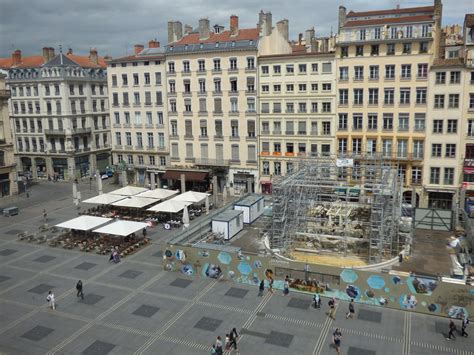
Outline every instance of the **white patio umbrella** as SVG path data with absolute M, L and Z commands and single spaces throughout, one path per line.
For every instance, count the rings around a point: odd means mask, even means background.
M 179 191 L 177 190 L 172 190 L 157 188 L 159 189 L 149 190 L 144 192 L 137 195 L 135 196 L 137 197 L 156 198 L 162 200 L 164 200 L 170 197 L 179 193 Z
M 123 199 L 125 198 L 125 196 L 117 195 L 106 194 L 102 194 L 88 199 L 82 202 L 87 203 L 98 204 L 107 205 Z
M 183 224 L 183 228 L 186 229 L 188 228 L 190 223 L 189 214 L 187 206 L 185 206 L 183 210 L 183 216 L 182 220 Z
M 148 189 L 139 187 L 131 186 L 127 186 L 110 192 L 110 194 L 116 195 L 120 195 L 131 196 L 136 195 L 143 192 L 148 191 Z
M 151 207 L 147 209 L 148 211 L 161 212 L 175 213 L 179 212 L 185 208 L 187 206 L 191 205 L 191 203 L 190 202 L 180 201 L 168 200 Z
M 188 191 L 186 192 L 181 194 L 171 199 L 171 200 L 180 201 L 184 201 L 194 203 L 202 203 L 206 198 L 210 194 L 192 191 Z

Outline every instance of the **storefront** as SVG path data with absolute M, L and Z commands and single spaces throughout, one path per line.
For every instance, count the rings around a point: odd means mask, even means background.
M 181 175 L 184 175 L 185 181 L 185 188 L 187 192 L 191 190 L 201 192 L 206 192 L 210 190 L 210 185 L 209 172 L 201 170 L 166 170 L 165 174 L 163 175 L 162 179 L 166 180 L 168 188 L 181 190 Z
M 11 192 L 11 188 L 10 185 L 11 183 L 9 175 L 11 175 L 8 173 L 2 173 L 4 174 L 0 174 L 0 189 L 1 197 L 9 196 Z
M 453 200 L 454 194 L 456 193 L 442 190 L 428 190 L 428 208 L 439 209 L 452 209 L 454 205 Z
M 75 163 L 76 175 L 81 177 L 88 176 L 89 174 L 90 165 L 89 160 L 89 155 L 87 155 L 83 156 L 75 157 Z
M 268 195 L 272 194 L 272 182 L 270 181 L 261 181 L 261 188 L 262 194 L 266 194 Z
M 67 158 L 52 158 L 52 160 L 53 170 L 56 177 L 60 179 L 64 179 L 68 178 L 68 165 Z
M 96 159 L 97 169 L 98 169 L 100 173 L 105 173 L 107 169 L 110 165 L 110 154 L 108 153 L 101 153 L 96 155 Z
M 36 171 L 38 179 L 39 178 L 47 178 L 46 161 L 44 158 L 35 158 Z
M 237 172 L 233 174 L 233 183 L 234 193 L 237 195 L 242 195 L 246 193 L 254 193 L 255 191 L 255 178 L 253 174 L 249 172 L 241 171 L 237 171 Z

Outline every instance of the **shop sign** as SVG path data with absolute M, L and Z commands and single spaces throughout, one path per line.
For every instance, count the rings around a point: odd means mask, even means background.
M 353 159 L 337 159 L 336 162 L 336 166 L 339 167 L 353 167 Z

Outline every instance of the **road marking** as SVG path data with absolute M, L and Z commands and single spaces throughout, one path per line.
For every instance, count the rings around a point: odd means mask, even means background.
M 403 339 L 403 355 L 409 355 L 411 351 L 410 347 L 411 335 L 411 312 L 405 312 L 404 317 Z
M 470 351 L 466 350 L 449 347 L 427 343 L 413 341 L 412 340 L 411 345 L 417 346 L 423 348 L 449 353 L 457 355 L 473 355 L 474 353 Z
M 323 325 L 323 328 L 313 351 L 313 355 L 320 355 L 324 345 L 324 343 L 329 332 L 329 330 L 333 322 L 333 319 L 328 316 L 325 321 Z M 335 306 L 334 317 L 336 316 L 339 304 L 337 302 Z

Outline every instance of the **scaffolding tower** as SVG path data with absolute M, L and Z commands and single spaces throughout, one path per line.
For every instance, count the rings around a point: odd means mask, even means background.
M 278 177 L 273 180 L 273 220 L 271 232 L 271 247 L 284 251 L 290 249 L 298 237 L 303 236 L 310 238 L 322 236 L 342 241 L 345 249 L 343 253 L 347 254 L 347 241 L 354 237 L 349 234 L 352 222 L 360 229 L 358 237 L 367 240 L 369 247 L 367 251 L 368 263 L 377 263 L 399 252 L 398 237 L 398 222 L 401 214 L 402 194 L 402 184 L 397 175 L 397 169 L 381 156 L 373 155 L 351 157 L 319 156 L 301 159 L 296 162 L 294 172 L 284 177 Z M 352 220 L 357 213 L 364 216 L 359 223 Z

